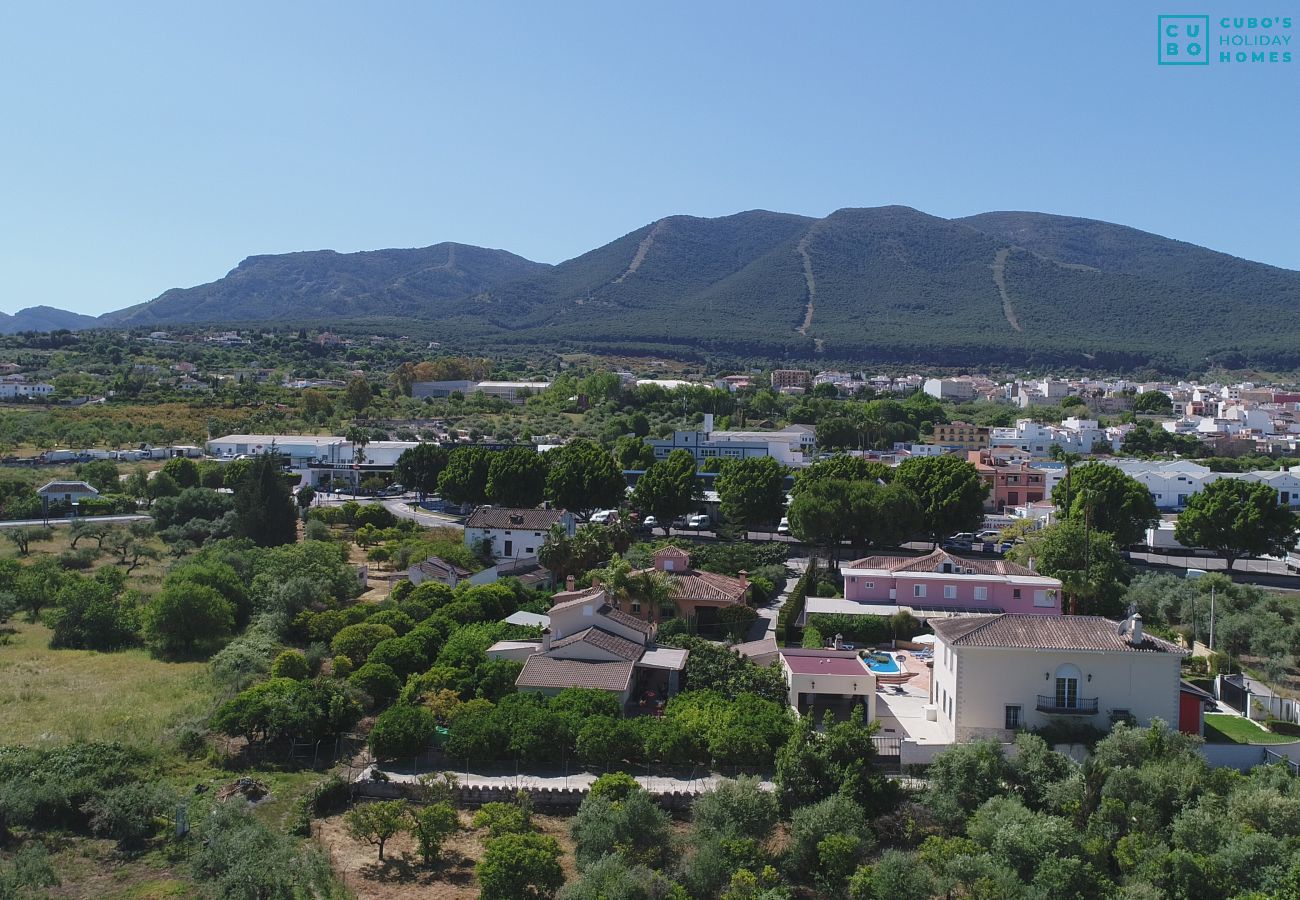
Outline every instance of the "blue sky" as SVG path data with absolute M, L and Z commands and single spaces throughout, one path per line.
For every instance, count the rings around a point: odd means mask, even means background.
M 1167 12 L 1251 15 L 1270 9 L 1245 3 L 1179 6 L 1133 0 L 1088 3 L 679 2 L 223 3 L 9 3 L 0 13 L 0 310 L 47 304 L 94 314 L 149 299 L 166 289 L 216 280 L 248 255 L 323 248 L 345 251 L 457 241 L 507 249 L 541 261 L 560 262 L 670 213 L 712 216 L 759 208 L 822 216 L 840 207 L 903 204 L 948 217 L 999 209 L 1031 209 L 1119 222 L 1272 264 L 1300 269 L 1300 182 L 1295 169 L 1300 133 L 1300 46 L 1291 65 L 1157 67 L 1156 15 Z

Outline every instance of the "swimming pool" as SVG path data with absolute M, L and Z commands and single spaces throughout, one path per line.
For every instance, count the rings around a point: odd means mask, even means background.
M 880 674 L 896 674 L 901 672 L 902 670 L 894 655 L 887 653 L 867 653 L 862 657 L 865 663 L 872 672 Z

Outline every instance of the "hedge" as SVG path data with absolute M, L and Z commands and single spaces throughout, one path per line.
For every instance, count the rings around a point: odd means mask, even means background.
M 810 560 L 808 567 L 797 583 L 779 612 L 777 622 L 778 638 L 782 644 L 789 645 L 794 638 L 797 627 L 796 622 L 804 610 L 807 592 L 810 585 L 815 584 L 817 579 L 816 560 Z
M 842 635 L 844 639 L 856 643 L 880 644 L 889 642 L 895 638 L 903 640 L 909 639 L 924 630 L 922 624 L 908 613 L 902 612 L 889 617 L 873 615 L 839 614 L 814 614 L 808 617 L 808 627 L 816 629 L 824 635 Z
M 801 646 L 806 649 L 821 649 L 824 645 L 824 639 L 822 634 L 816 627 L 808 626 L 803 630 L 802 642 Z

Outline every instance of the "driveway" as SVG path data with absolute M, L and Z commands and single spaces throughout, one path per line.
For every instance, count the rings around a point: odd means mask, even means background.
M 785 586 L 778 596 L 765 605 L 757 608 L 758 617 L 751 626 L 746 641 L 755 641 L 776 637 L 777 618 L 781 608 L 786 602 L 791 592 L 808 566 L 808 558 L 792 558 L 787 560 L 786 567 L 794 573 L 787 578 Z

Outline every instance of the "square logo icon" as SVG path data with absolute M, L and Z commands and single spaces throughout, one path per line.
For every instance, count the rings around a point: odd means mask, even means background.
M 1163 65 L 1209 65 L 1209 15 L 1159 15 L 1158 20 L 1158 64 Z

